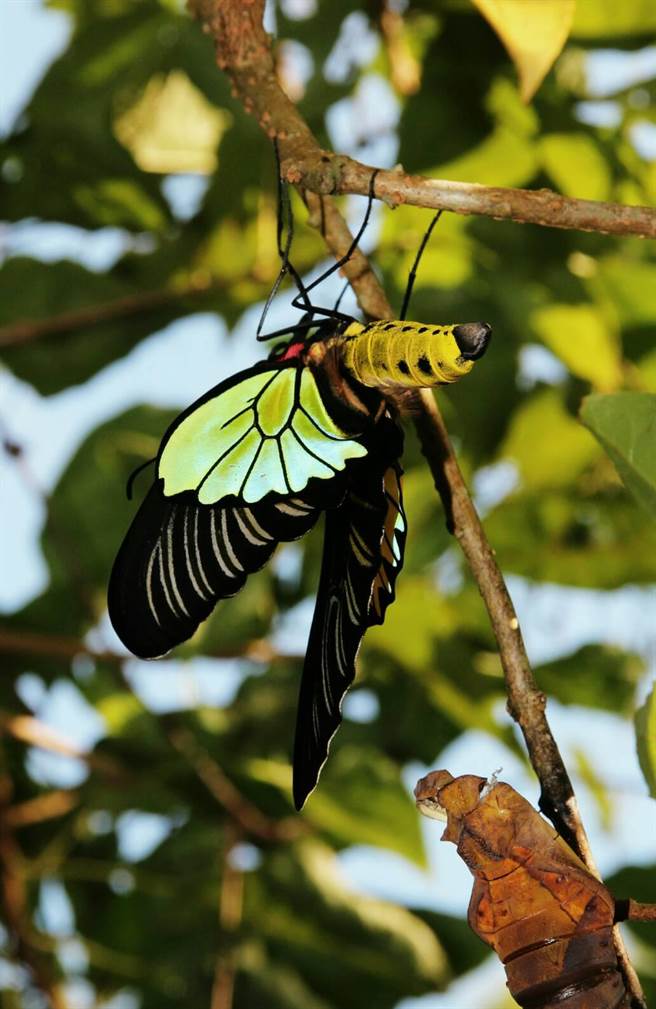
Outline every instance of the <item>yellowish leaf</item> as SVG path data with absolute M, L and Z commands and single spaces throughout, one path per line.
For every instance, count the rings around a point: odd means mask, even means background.
M 547 346 L 562 360 L 571 373 L 591 383 L 597 390 L 608 392 L 618 388 L 622 381 L 622 362 L 620 345 L 615 333 L 610 328 L 599 310 L 589 305 L 554 304 L 537 310 L 531 317 L 531 323 Z
M 526 102 L 530 101 L 561 51 L 570 31 L 574 15 L 576 0 L 472 0 L 475 5 L 492 26 L 507 50 L 517 69 L 522 99 Z
M 167 173 L 194 172 L 204 174 L 212 173 L 216 166 L 216 150 L 220 139 L 230 121 L 229 114 L 212 106 L 182 70 L 174 70 L 166 75 L 156 74 L 151 78 L 137 101 L 114 121 L 114 130 L 117 138 L 130 152 L 141 169 L 148 172 Z
M 615 39 L 619 36 L 652 35 L 656 30 L 656 6 L 652 0 L 581 0 L 577 7 L 571 34 L 579 38 L 593 40 Z
M 516 410 L 505 438 L 499 450 L 499 458 L 512 460 L 517 466 L 523 487 L 532 489 L 567 486 L 601 453 L 592 436 L 566 410 L 561 392 L 553 387 L 538 391 Z
M 611 179 L 610 169 L 599 145 L 589 136 L 581 132 L 548 134 L 541 139 L 539 149 L 545 169 L 561 192 L 567 196 L 593 200 L 606 200 L 610 197 Z
M 637 738 L 637 748 L 640 765 L 652 796 L 656 798 L 656 685 L 642 707 L 636 713 L 635 719 Z

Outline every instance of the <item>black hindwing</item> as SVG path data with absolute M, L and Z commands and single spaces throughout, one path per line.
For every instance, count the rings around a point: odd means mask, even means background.
M 276 502 L 261 502 L 251 505 L 200 505 L 191 493 L 165 498 L 159 481 L 152 486 L 137 513 L 117 555 L 109 581 L 108 604 L 111 621 L 122 642 L 137 656 L 148 659 L 161 656 L 191 636 L 212 611 L 217 601 L 232 596 L 242 588 L 248 576 L 266 564 L 278 542 L 295 540 L 306 533 L 316 522 L 321 509 L 300 495 Z
M 320 581 L 300 689 L 294 752 L 294 802 L 299 810 L 317 782 L 320 771 L 327 757 L 329 744 L 341 721 L 341 703 L 355 676 L 355 661 L 366 627 L 383 621 L 385 610 L 394 597 L 395 580 L 402 565 L 406 531 L 400 483 L 401 469 L 398 461 L 402 447 L 402 433 L 394 421 L 385 416 L 377 425 L 369 441 L 367 458 L 353 468 L 348 489 L 341 506 L 326 513 L 323 555 Z

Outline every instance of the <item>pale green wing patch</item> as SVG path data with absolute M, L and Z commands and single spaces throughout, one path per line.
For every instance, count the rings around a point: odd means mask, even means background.
M 158 472 L 164 483 L 164 492 L 167 497 L 189 490 L 195 490 L 215 464 L 241 440 L 253 426 L 253 409 L 247 409 L 253 402 L 255 398 L 273 380 L 270 371 L 253 375 L 203 403 L 190 413 L 174 430 L 166 443 L 159 461 Z
M 329 479 L 345 468 L 347 460 L 364 456 L 367 450 L 333 421 L 322 400 L 314 377 L 308 368 L 284 367 L 278 370 L 268 369 L 248 376 L 194 408 L 173 430 L 165 444 L 160 457 L 158 471 L 164 482 L 164 495 L 171 496 L 187 491 L 195 491 L 201 504 L 213 505 L 230 495 L 251 504 L 271 493 L 283 495 L 301 492 L 312 478 Z

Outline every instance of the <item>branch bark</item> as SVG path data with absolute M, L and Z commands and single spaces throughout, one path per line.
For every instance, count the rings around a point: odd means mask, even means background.
M 459 542 L 486 605 L 497 641 L 504 671 L 510 714 L 519 724 L 541 784 L 541 807 L 594 874 L 598 876 L 569 776 L 546 718 L 546 699 L 534 681 L 513 603 L 464 481 L 434 397 L 427 389 L 420 394 L 416 427 L 451 529 Z M 270 41 L 262 25 L 264 0 L 188 0 L 188 6 L 214 41 L 218 66 L 227 73 L 247 112 L 254 114 L 267 134 L 278 139 L 283 173 L 288 181 L 304 189 L 313 220 L 321 219 L 324 238 L 333 255 L 340 258 L 350 246 L 350 231 L 325 192 L 368 192 L 372 169 L 323 151 L 277 81 Z M 376 194 L 394 203 L 403 202 L 562 227 L 656 237 L 656 212 L 643 208 L 627 208 L 584 201 L 568 201 L 549 193 L 467 186 L 383 172 L 376 176 Z M 359 252 L 344 269 L 365 313 L 372 318 L 392 317 L 392 310 L 372 270 Z M 645 1006 L 641 988 L 616 926 L 615 943 L 634 1009 Z M 448 206 L 443 203 L 448 192 L 454 199 Z
M 643 903 L 630 898 L 627 900 L 616 901 L 616 911 L 615 920 L 620 922 L 623 921 L 646 922 L 656 924 L 656 903 Z

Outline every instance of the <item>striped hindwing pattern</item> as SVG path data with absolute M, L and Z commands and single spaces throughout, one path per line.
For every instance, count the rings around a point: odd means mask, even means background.
M 266 564 L 278 542 L 296 540 L 313 526 L 320 512 L 316 504 L 298 495 L 279 502 L 218 506 L 200 505 L 190 493 L 165 498 L 158 480 L 149 490 L 122 544 L 112 570 L 108 592 L 109 613 L 114 628 L 125 645 L 137 656 L 148 659 L 161 656 L 191 636 L 212 611 L 218 600 L 232 596 L 242 588 L 248 576 Z
M 353 469 L 347 493 L 341 506 L 326 513 L 323 555 L 320 581 L 301 682 L 294 749 L 294 799 L 297 809 L 301 808 L 317 780 L 328 753 L 329 742 L 341 723 L 341 703 L 355 676 L 355 660 L 366 628 L 383 621 L 385 610 L 394 597 L 395 580 L 402 566 L 406 531 L 401 492 L 399 456 L 402 448 L 402 433 L 394 421 L 386 417 L 377 424 L 369 440 L 369 456 Z

